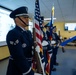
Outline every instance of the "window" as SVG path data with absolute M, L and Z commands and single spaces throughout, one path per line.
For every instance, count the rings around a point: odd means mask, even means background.
M 76 23 L 65 23 L 64 29 L 67 31 L 76 31 Z
M 0 46 L 6 45 L 6 36 L 9 30 L 13 29 L 15 26 L 13 19 L 10 18 L 9 15 L 11 11 L 4 8 L 0 7 Z

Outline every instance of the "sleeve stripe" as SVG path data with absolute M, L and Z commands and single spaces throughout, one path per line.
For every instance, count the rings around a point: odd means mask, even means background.
M 30 68 L 27 72 L 23 73 L 23 75 L 27 75 L 31 70 L 31 66 Z
M 52 50 L 52 49 L 48 51 L 49 52 L 53 51 Z

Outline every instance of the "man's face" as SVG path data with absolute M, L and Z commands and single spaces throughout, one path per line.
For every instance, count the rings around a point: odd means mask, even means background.
M 29 17 L 27 16 L 20 16 L 20 17 L 28 26 L 29 22 Z M 25 25 L 21 20 L 22 23 L 21 24 L 25 26 Z
M 19 16 L 19 18 L 17 17 L 14 20 L 16 24 L 15 24 L 24 28 L 29 24 L 29 17 L 26 17 L 26 16 Z M 20 20 L 20 19 L 22 19 Z M 24 21 L 22 22 L 22 21 Z M 23 23 L 23 22 L 25 22 Z M 20 19 L 19 18 L 20 18 Z M 22 21 L 21 20 L 22 20 Z M 25 24 L 24 24 L 25 23 Z
M 50 31 L 50 27 L 46 27 L 47 30 Z
M 55 29 L 54 27 L 53 32 L 56 32 L 56 28 Z

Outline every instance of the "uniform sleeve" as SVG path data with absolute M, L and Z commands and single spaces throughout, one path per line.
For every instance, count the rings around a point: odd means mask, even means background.
M 56 32 L 57 40 L 60 40 L 59 34 L 58 36 Z
M 47 31 L 46 33 L 49 40 L 50 34 L 51 33 Z
M 7 36 L 7 39 L 6 39 L 9 50 L 10 54 L 11 55 L 16 66 L 22 73 L 25 73 L 25 75 L 30 74 L 28 73 L 33 72 L 30 65 L 29 64 L 26 58 L 25 57 L 22 46 L 21 40 L 19 35 L 14 32 L 9 32 Z

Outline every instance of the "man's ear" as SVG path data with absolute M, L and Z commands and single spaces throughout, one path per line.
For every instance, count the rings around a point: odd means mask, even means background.
M 15 24 L 17 24 L 17 25 L 21 23 L 21 22 L 17 16 L 14 20 Z
M 18 20 L 18 18 L 14 18 L 14 19 L 15 24 Z

